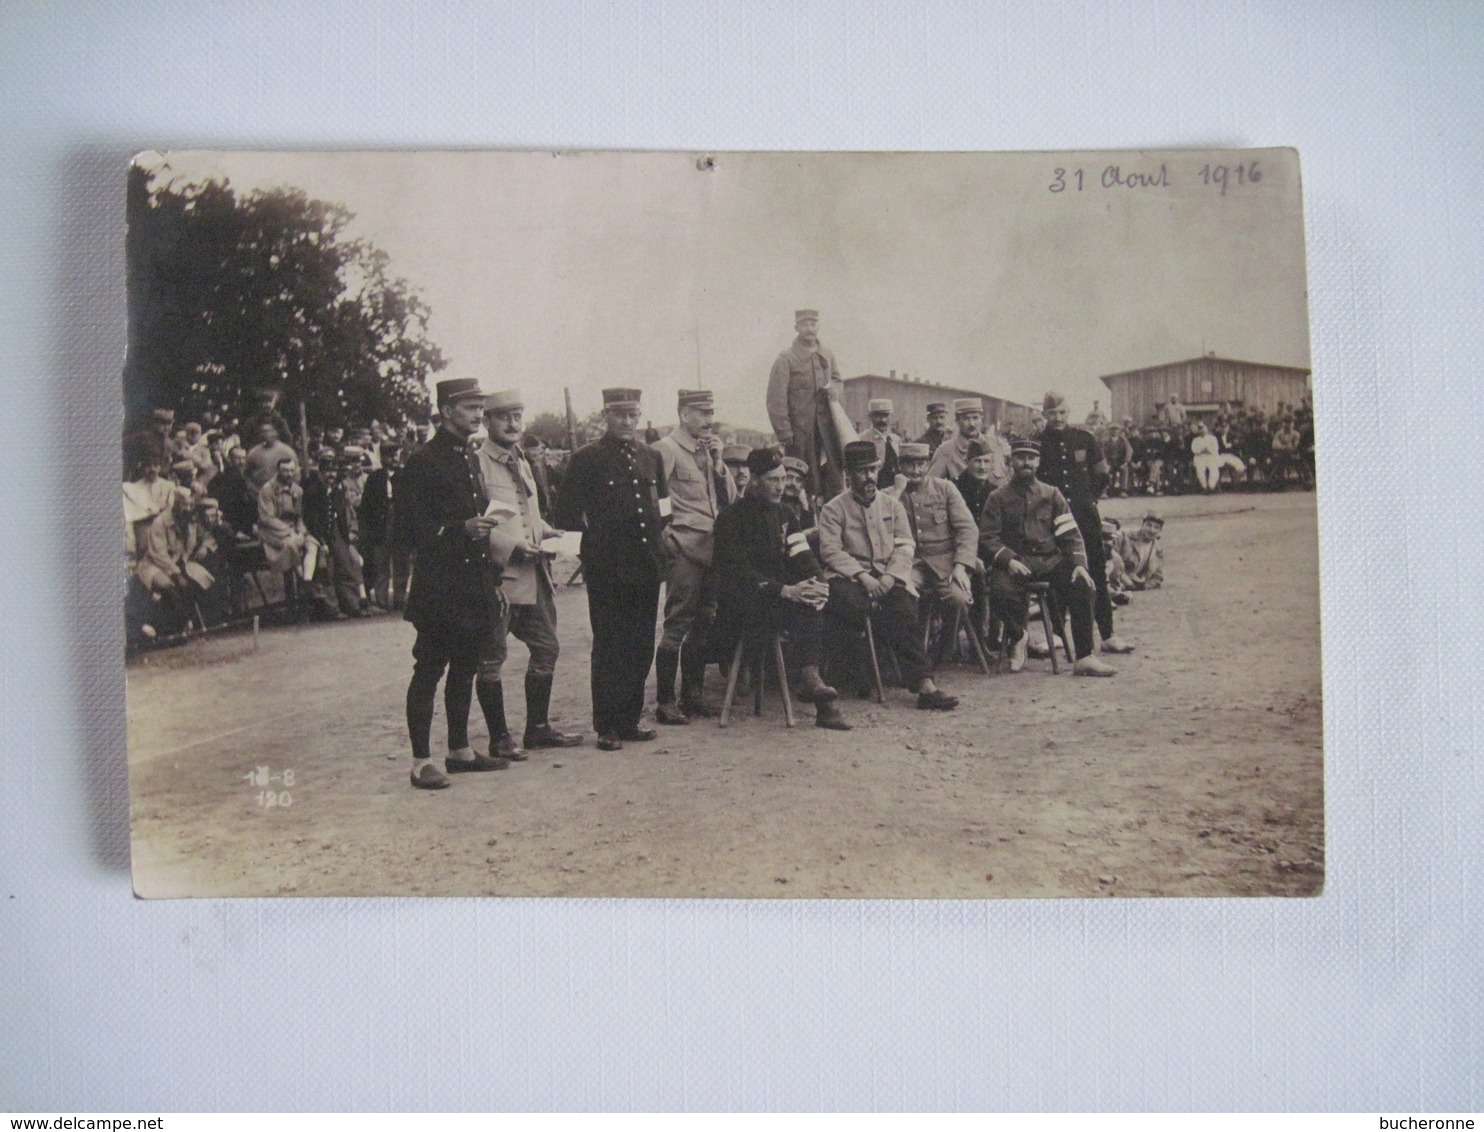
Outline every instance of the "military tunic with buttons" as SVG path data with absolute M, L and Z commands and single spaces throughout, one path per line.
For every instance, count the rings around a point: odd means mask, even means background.
M 1101 634 L 1105 639 L 1114 635 L 1113 609 L 1106 581 L 1106 561 L 1101 540 L 1101 518 L 1096 501 L 1109 483 L 1109 469 L 1097 440 L 1086 430 L 1068 425 L 1059 429 L 1045 428 L 1039 438 L 1042 459 L 1036 476 L 1039 480 L 1060 489 L 1071 508 L 1085 544 L 1089 570 L 1096 584 L 1095 616 Z
M 422 632 L 432 632 L 480 641 L 503 617 L 500 571 L 491 560 L 486 540 L 469 538 L 464 525 L 468 519 L 483 514 L 489 503 L 471 468 L 471 456 L 464 441 L 440 428 L 429 442 L 411 455 L 398 477 L 397 534 L 396 541 L 414 548 L 417 555 L 404 617 Z
M 659 455 L 640 442 L 620 440 L 610 434 L 574 453 L 556 500 L 556 527 L 583 532 L 580 552 L 593 634 L 591 677 L 594 728 L 601 737 L 637 729 L 643 708 L 647 678 L 654 659 L 655 629 L 662 572 L 660 498 L 668 498 Z

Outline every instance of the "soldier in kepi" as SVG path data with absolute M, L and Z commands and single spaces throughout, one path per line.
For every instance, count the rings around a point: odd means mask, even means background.
M 930 402 L 926 407 L 927 430 L 914 442 L 928 445 L 930 460 L 938 448 L 950 437 L 947 427 L 948 411 L 947 402 Z
M 694 717 L 708 718 L 717 714 L 705 704 L 702 693 L 707 656 L 708 638 L 716 603 L 712 573 L 714 524 L 720 511 L 734 500 L 737 490 L 723 457 L 723 446 L 715 430 L 713 393 L 706 390 L 680 390 L 678 397 L 679 426 L 652 446 L 660 458 L 671 510 L 670 521 L 660 536 L 667 559 L 666 593 L 662 636 L 656 656 L 657 696 L 656 718 L 661 724 L 685 725 Z M 681 674 L 680 703 L 676 703 L 675 683 L 677 671 Z
M 1043 399 L 1045 426 L 1040 437 L 1039 479 L 1061 491 L 1074 515 L 1086 549 L 1089 570 L 1096 588 L 1094 613 L 1102 641 L 1102 651 L 1111 654 L 1131 653 L 1134 648 L 1115 637 L 1113 608 L 1106 580 L 1106 569 L 1101 540 L 1102 523 L 1097 501 L 1109 482 L 1109 469 L 1097 440 L 1086 430 L 1070 425 L 1068 400 L 1060 393 L 1048 392 Z
M 488 499 L 510 513 L 489 533 L 490 555 L 503 577 L 502 588 L 507 600 L 506 615 L 480 662 L 476 685 L 482 702 L 497 705 L 503 717 L 504 702 L 501 672 L 508 653 L 508 636 L 513 635 L 528 647 L 529 659 L 524 678 L 525 706 L 524 748 L 531 749 L 563 749 L 580 745 L 583 737 L 558 731 L 548 721 L 555 666 L 560 651 L 550 558 L 541 544 L 563 533 L 545 522 L 540 512 L 537 482 L 521 444 L 524 402 L 517 389 L 492 393 L 485 399 L 484 418 L 488 437 L 476 450 Z M 505 725 L 500 735 L 491 734 L 491 755 L 521 761 L 528 758 Z
M 810 467 L 810 494 L 816 498 L 831 498 L 843 489 L 841 439 L 835 426 L 832 405 L 838 402 L 844 382 L 832 352 L 818 342 L 819 315 L 817 310 L 801 309 L 795 312 L 797 337 L 792 345 L 778 356 L 772 368 L 767 393 L 767 409 L 775 434 L 788 455 L 800 458 Z
M 603 389 L 605 435 L 575 452 L 557 495 L 556 520 L 559 528 L 584 531 L 580 553 L 587 592 L 592 633 L 591 679 L 594 725 L 601 751 L 621 750 L 624 742 L 654 740 L 656 730 L 640 726 L 648 677 L 655 653 L 655 629 L 662 572 L 660 499 L 669 499 L 658 454 L 634 438 L 640 419 L 640 390 L 623 388 Z
M 893 402 L 886 398 L 873 398 L 868 401 L 867 415 L 871 426 L 859 436 L 859 440 L 869 440 L 875 445 L 878 459 L 881 465 L 877 483 L 878 488 L 893 488 L 900 467 L 901 451 L 899 438 L 890 428 L 890 422 L 894 409 Z
M 958 433 L 940 445 L 930 460 L 927 472 L 930 477 L 953 480 L 962 474 L 971 459 L 970 447 L 982 439 L 984 419 L 982 399 L 975 397 L 954 399 L 953 407 Z
M 1024 666 L 1027 650 L 1026 621 L 1030 600 L 1024 582 L 1047 581 L 1058 604 L 1071 614 L 1075 653 L 1074 674 L 1084 676 L 1110 677 L 1116 672 L 1093 654 L 1092 605 L 1094 586 L 1081 533 L 1065 497 L 1057 489 L 1037 479 L 1041 448 L 1035 440 L 1016 440 L 1012 446 L 1012 480 L 989 496 L 980 520 L 980 555 L 989 570 L 988 601 L 1004 626 L 1010 672 L 1019 672 Z
M 437 686 L 447 668 L 445 695 L 449 749 L 444 768 L 450 773 L 496 770 L 510 766 L 507 758 L 476 755 L 469 747 L 466 729 L 479 658 L 505 616 L 500 572 L 490 559 L 488 536 L 496 521 L 486 513 L 488 502 L 468 440 L 480 424 L 485 396 L 474 379 L 455 378 L 438 382 L 435 391 L 442 422 L 432 438 L 409 458 L 400 478 L 396 517 L 402 542 L 416 549 L 416 564 L 404 617 L 417 628 L 413 674 L 406 696 L 406 716 L 413 757 L 411 785 L 423 789 L 447 788 L 450 780 L 431 763 L 430 736 Z M 503 728 L 503 711 L 480 697 L 492 738 Z

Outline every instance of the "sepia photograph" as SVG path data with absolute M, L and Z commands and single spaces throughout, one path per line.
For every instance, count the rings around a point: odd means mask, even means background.
M 785 898 L 1316 897 L 1326 880 L 1314 406 L 1299 155 L 1289 148 L 1055 153 L 140 152 L 127 171 L 128 344 L 123 373 L 122 487 L 130 835 L 134 890 L 141 897 L 358 895 Z

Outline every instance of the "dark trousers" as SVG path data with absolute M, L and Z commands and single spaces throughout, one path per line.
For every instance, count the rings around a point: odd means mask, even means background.
M 406 694 L 406 715 L 410 741 L 415 758 L 429 758 L 431 728 L 438 685 L 446 668 L 449 675 L 445 687 L 445 708 L 449 748 L 454 749 L 468 746 L 467 729 L 480 653 L 480 642 L 476 634 L 460 634 L 441 630 L 419 630 L 413 650 L 414 672 Z
M 1032 580 L 1049 582 L 1055 603 L 1051 611 L 1052 625 L 1060 629 L 1062 609 L 1070 613 L 1073 629 L 1074 654 L 1079 659 L 1092 654 L 1093 646 L 1092 596 L 1086 588 L 1072 583 L 1072 565 L 1063 561 L 1048 574 L 1035 576 Z M 1029 605 L 1029 595 L 1020 578 L 1005 569 L 993 569 L 989 576 L 988 595 L 991 608 L 1004 625 L 1006 644 L 1013 644 L 1024 636 Z M 1048 641 L 1048 647 L 1056 648 L 1056 641 Z
M 823 612 L 806 605 L 773 597 L 734 594 L 724 598 L 715 623 L 716 638 L 724 645 L 727 665 L 738 638 L 743 638 L 754 648 L 771 647 L 771 638 L 776 632 L 784 637 L 789 662 L 797 669 L 810 665 L 818 666 L 822 656 Z
M 1107 583 L 1106 557 L 1102 541 L 1102 521 L 1095 502 L 1071 508 L 1083 540 L 1088 560 L 1088 570 L 1095 582 L 1094 614 L 1099 633 L 1105 639 L 1114 636 L 1113 607 Z
M 855 638 L 863 629 L 869 615 L 877 648 L 890 647 L 896 654 L 904 685 L 910 691 L 918 691 L 929 672 L 922 646 L 916 601 L 899 580 L 884 598 L 873 602 L 859 583 L 835 575 L 829 579 L 830 598 L 825 610 L 826 645 L 832 657 L 852 656 L 857 648 Z
M 594 728 L 600 736 L 637 729 L 645 702 L 645 691 L 655 652 L 655 633 L 659 602 L 660 582 L 657 573 L 652 580 L 626 581 L 589 565 L 584 571 L 593 639 L 591 662 L 591 686 Z

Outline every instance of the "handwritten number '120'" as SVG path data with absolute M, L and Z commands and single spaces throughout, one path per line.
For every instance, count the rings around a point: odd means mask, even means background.
M 1067 171 L 1063 168 L 1055 168 L 1054 173 L 1054 180 L 1048 187 L 1048 191 L 1055 193 L 1063 192 L 1068 186 L 1066 179 Z M 1072 174 L 1075 179 L 1075 187 L 1078 192 L 1083 191 L 1083 169 L 1077 168 Z

